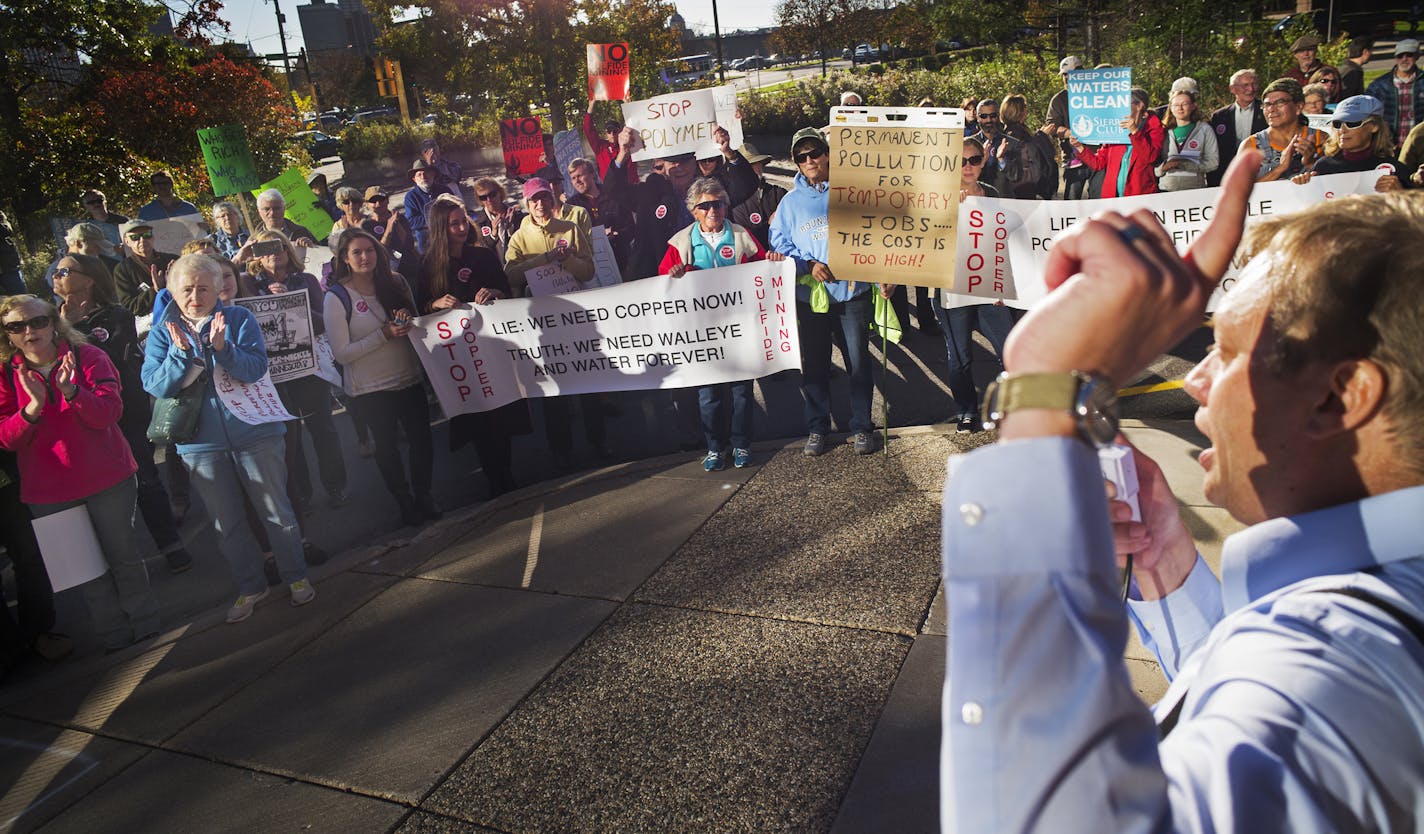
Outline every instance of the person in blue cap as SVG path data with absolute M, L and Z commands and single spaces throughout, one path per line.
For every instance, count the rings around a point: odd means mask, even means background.
M 1360 95 L 1348 98 L 1340 103 L 1333 114 L 1332 125 L 1336 133 L 1326 144 L 1322 155 L 1309 170 L 1295 176 L 1292 181 L 1302 184 L 1308 182 L 1316 175 L 1379 170 L 1387 171 L 1375 184 L 1376 191 L 1385 192 L 1413 186 L 1408 171 L 1396 156 L 1392 136 L 1383 118 L 1383 104 L 1372 96 Z

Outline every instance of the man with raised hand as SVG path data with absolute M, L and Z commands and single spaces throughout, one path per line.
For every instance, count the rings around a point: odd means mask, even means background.
M 1337 199 L 1298 214 L 1264 219 L 1253 229 L 1246 249 L 1251 258 L 1215 315 L 1216 346 L 1187 377 L 1186 390 L 1201 404 L 1195 420 L 1212 445 L 1200 455 L 1206 496 L 1250 527 L 1225 541 L 1219 582 L 1196 553 L 1162 473 L 1150 459 L 1136 453 L 1142 522 L 1129 522 L 1130 507 L 1107 499 L 1095 447 L 1113 439 L 1117 422 L 1109 405 L 1116 388 L 1199 325 L 1207 301 L 1237 249 L 1258 154 L 1246 149 L 1227 172 L 1213 222 L 1182 258 L 1150 212 L 1101 214 L 1058 239 L 1045 266 L 1050 293 L 1011 335 L 992 403 L 1001 414 L 999 443 L 959 459 L 945 490 L 943 536 L 949 643 L 943 718 L 941 814 L 943 831 L 1295 831 L 1418 831 L 1424 819 L 1424 440 L 1424 358 L 1418 321 L 1424 310 L 1416 279 L 1424 270 L 1424 200 L 1404 193 Z M 1122 663 L 1129 613 L 1173 683 L 1152 713 L 1138 700 Z M 1117 565 L 1134 553 L 1127 611 Z

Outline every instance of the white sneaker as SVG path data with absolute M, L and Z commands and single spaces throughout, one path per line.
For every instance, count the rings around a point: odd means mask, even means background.
M 237 623 L 245 620 L 250 617 L 257 603 L 264 599 L 268 595 L 269 589 L 264 588 L 256 594 L 240 595 L 227 613 L 226 623 Z
M 316 592 L 308 579 L 303 579 L 290 584 L 291 600 L 292 606 L 299 606 L 307 604 L 315 598 Z

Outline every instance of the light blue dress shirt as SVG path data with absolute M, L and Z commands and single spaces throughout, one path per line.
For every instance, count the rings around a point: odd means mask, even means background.
M 1184 586 L 1162 601 L 1131 603 L 1132 615 L 1174 682 L 1157 710 L 1159 718 L 1184 697 L 1178 725 L 1160 744 L 1153 716 L 1134 694 L 1122 661 L 1129 621 L 1120 594 L 1102 480 L 1095 454 L 1081 442 L 1039 438 L 993 446 L 956 459 L 944 495 L 943 535 L 949 643 L 941 758 L 941 826 L 945 832 L 1273 832 L 1420 831 L 1424 823 L 1424 648 L 1400 621 L 1373 604 L 1321 589 L 1354 587 L 1424 620 L 1424 486 L 1406 489 L 1308 514 L 1263 522 L 1227 539 L 1220 584 L 1200 560 Z

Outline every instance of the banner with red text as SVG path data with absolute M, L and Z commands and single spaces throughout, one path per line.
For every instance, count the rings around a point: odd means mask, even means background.
M 540 119 L 536 115 L 521 118 L 502 120 L 500 124 L 501 140 L 507 175 L 513 177 L 527 178 L 547 164 Z
M 565 295 L 505 300 L 419 317 L 409 335 L 446 415 L 487 411 L 518 399 L 595 392 L 678 388 L 752 379 L 801 366 L 795 311 L 794 262 L 764 261 L 689 273 L 679 279 L 660 277 Z
M 628 43 L 610 43 L 608 44 L 587 44 L 587 67 L 589 100 L 612 100 L 623 101 L 628 99 L 630 70 Z
M 952 289 L 943 295 L 946 308 L 1000 302 L 1019 309 L 1031 309 L 1047 292 L 1043 277 L 1046 260 L 1056 236 L 1078 222 L 1106 210 L 1127 214 L 1144 207 L 1154 213 L 1182 251 L 1210 222 L 1220 188 L 1200 189 L 1097 200 L 1057 201 L 969 198 L 960 207 L 955 271 Z M 1256 184 L 1249 201 L 1247 225 L 1263 217 L 1297 212 L 1334 197 L 1374 193 L 1374 185 L 1383 171 L 1318 176 L 1302 186 L 1288 181 Z M 1228 291 L 1235 277 L 1236 265 L 1232 266 L 1207 308 L 1213 310 L 1223 292 Z

